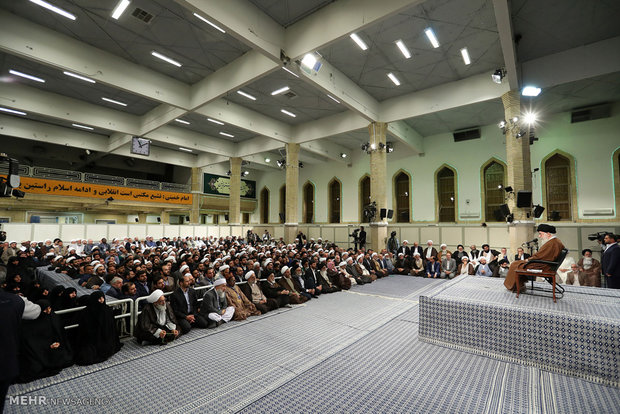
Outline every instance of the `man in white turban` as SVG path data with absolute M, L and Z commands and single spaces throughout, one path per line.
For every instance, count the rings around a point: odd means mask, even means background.
M 207 327 L 210 328 L 214 328 L 220 324 L 228 322 L 233 318 L 235 310 L 234 306 L 228 306 L 226 295 L 226 281 L 223 277 L 213 282 L 214 288 L 205 293 L 201 306 L 200 312 L 204 317 L 208 318 L 209 323 Z
M 140 344 L 165 344 L 172 341 L 178 337 L 179 333 L 177 329 L 176 319 L 169 303 L 167 303 L 164 294 L 162 290 L 157 289 L 150 294 L 146 299 L 147 303 L 138 317 L 138 321 L 134 330 L 134 335 Z

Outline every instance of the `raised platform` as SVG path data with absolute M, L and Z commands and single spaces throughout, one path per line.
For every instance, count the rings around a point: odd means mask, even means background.
M 522 294 L 518 297 L 503 287 L 503 279 L 467 276 L 456 278 L 434 294 L 420 297 L 420 313 L 419 338 L 427 342 L 454 348 L 506 361 L 519 363 L 620 388 L 620 291 L 587 287 L 567 286 L 565 296 L 554 304 L 552 298 Z

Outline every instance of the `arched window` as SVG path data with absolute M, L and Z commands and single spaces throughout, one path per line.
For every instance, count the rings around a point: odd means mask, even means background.
M 311 182 L 307 182 L 303 187 L 303 223 L 313 223 L 314 217 L 314 186 Z
M 498 218 L 494 213 L 504 203 L 505 189 L 504 191 L 505 179 L 505 170 L 503 165 L 495 161 L 491 161 L 483 170 L 484 184 L 485 220 L 489 222 L 498 221 Z
M 328 192 L 329 200 L 329 223 L 340 223 L 341 219 L 341 184 L 338 179 L 334 178 L 329 184 Z
M 260 222 L 263 223 L 269 223 L 269 196 L 270 192 L 269 191 L 266 187 L 261 190 L 260 197 Z
M 455 192 L 456 184 L 456 176 L 454 171 L 448 167 L 443 167 L 437 174 L 438 207 L 438 218 L 439 222 L 456 222 L 456 210 L 455 206 L 456 200 Z
M 366 205 L 370 204 L 371 199 L 370 186 L 370 178 L 367 174 L 360 180 L 359 187 L 359 197 L 360 195 L 359 204 L 359 222 L 364 222 L 364 216 L 363 212 Z
M 279 221 L 281 223 L 285 223 L 286 215 L 286 187 L 284 184 L 280 189 Z
M 571 175 L 570 159 L 559 154 L 556 154 L 545 161 L 546 200 L 546 209 L 549 220 L 572 220 Z
M 402 223 L 410 222 L 410 181 L 409 177 L 406 173 L 401 171 L 401 172 L 397 174 L 394 180 L 394 191 L 396 202 L 396 221 Z

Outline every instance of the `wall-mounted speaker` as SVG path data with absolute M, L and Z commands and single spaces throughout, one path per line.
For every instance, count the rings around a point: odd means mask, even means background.
M 135 220 L 136 224 L 137 223 L 139 222 L 139 218 L 136 217 Z
M 518 191 L 517 194 L 517 199 L 516 203 L 517 207 L 522 208 L 531 208 L 532 206 L 532 192 L 530 191 Z
M 385 208 L 381 208 L 380 211 L 380 219 L 383 219 L 387 217 L 387 209 Z
M 161 223 L 161 217 L 157 217 L 157 222 L 160 223 Z
M 542 215 L 545 209 L 545 208 L 539 205 L 536 205 L 533 211 L 533 214 L 535 218 L 540 218 Z
M 387 217 L 388 219 L 392 219 L 393 217 L 393 213 L 395 212 L 391 209 L 388 209 L 387 213 Z
M 279 213 L 279 217 L 282 222 L 286 221 L 285 220 L 285 214 L 283 213 Z
M 503 217 L 504 218 L 505 218 L 511 214 L 510 210 L 507 204 L 503 204 L 501 205 L 500 206 L 500 211 Z

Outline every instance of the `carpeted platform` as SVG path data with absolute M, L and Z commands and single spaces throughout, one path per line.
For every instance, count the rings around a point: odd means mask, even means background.
M 279 313 L 251 319 L 244 323 L 232 323 L 210 331 L 193 331 L 174 347 L 139 347 L 129 344 L 109 362 L 92 367 L 74 368 L 72 375 L 54 377 L 34 383 L 11 388 L 10 393 L 20 392 L 24 397 L 45 397 L 47 404 L 39 406 L 7 404 L 6 413 L 102 413 L 273 412 L 423 412 L 427 413 L 532 412 L 613 412 L 620 404 L 618 389 L 439 346 L 418 341 L 418 295 L 430 295 L 452 282 L 393 276 L 369 285 L 354 287 L 351 291 L 329 295 Z M 90 400 L 54 406 L 52 398 L 100 398 L 101 405 L 93 405 Z
M 426 341 L 508 361 L 525 364 L 564 374 L 576 376 L 616 387 L 620 386 L 619 376 L 620 312 L 620 293 L 612 290 L 586 287 L 568 287 L 563 299 L 555 303 L 548 297 L 521 294 L 519 298 L 504 288 L 502 279 L 469 276 L 455 279 L 443 285 L 439 292 L 420 298 L 420 338 Z

